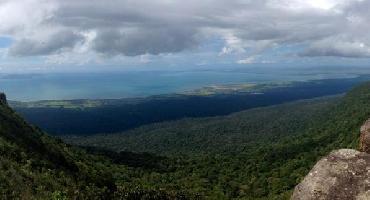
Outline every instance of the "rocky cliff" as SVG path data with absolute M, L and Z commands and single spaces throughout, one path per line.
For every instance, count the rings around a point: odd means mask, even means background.
M 361 128 L 360 145 L 360 151 L 349 149 L 342 149 L 333 151 L 327 156 L 318 161 L 313 168 L 300 184 L 296 186 L 291 199 L 294 200 L 370 200 L 370 120 L 367 120 Z
M 0 93 L 0 103 L 4 104 L 8 104 L 7 103 L 6 95 L 4 93 Z
M 360 131 L 361 131 L 360 140 L 360 151 L 368 153 L 370 153 L 370 119 L 368 120 L 367 120 L 361 128 Z

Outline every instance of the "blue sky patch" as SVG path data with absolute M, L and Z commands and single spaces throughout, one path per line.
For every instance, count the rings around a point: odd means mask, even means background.
M 13 42 L 13 40 L 11 38 L 7 37 L 1 37 L 0 35 L 0 48 L 5 48 L 10 46 Z

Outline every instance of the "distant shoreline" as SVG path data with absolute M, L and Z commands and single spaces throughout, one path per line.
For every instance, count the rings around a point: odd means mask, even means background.
M 19 106 L 22 105 L 35 105 L 39 104 L 40 105 L 51 102 L 55 103 L 68 101 L 76 103 L 81 102 L 88 101 L 91 103 L 98 101 L 127 101 L 128 103 L 134 101 L 144 101 L 147 99 L 179 97 L 182 96 L 209 96 L 218 95 L 247 94 L 263 94 L 263 91 L 278 88 L 294 86 L 295 84 L 326 81 L 335 80 L 348 80 L 352 79 L 354 80 L 359 79 L 359 82 L 367 80 L 370 80 L 370 75 L 359 75 L 355 77 L 343 78 L 319 79 L 296 81 L 280 81 L 260 83 L 249 83 L 223 84 L 212 84 L 195 89 L 185 90 L 181 92 L 168 93 L 151 95 L 135 96 L 131 97 L 111 98 L 83 98 L 61 99 L 48 99 L 25 101 L 9 100 L 10 104 Z
M 252 85 L 300 82 L 333 78 L 345 79 L 358 77 L 360 73 L 348 73 L 350 74 L 320 72 L 310 73 L 284 73 L 284 71 L 259 71 L 254 72 L 224 71 L 179 72 L 154 72 L 136 73 L 132 72 L 118 73 L 108 73 L 100 74 L 96 73 L 78 74 L 35 74 L 9 75 L 0 74 L 0 91 L 5 92 L 10 100 L 29 102 L 44 100 L 67 100 L 90 99 L 115 99 L 138 98 L 145 98 L 153 96 L 170 95 L 184 95 L 198 94 L 209 95 L 221 93 L 229 93 L 238 90 L 247 90 Z

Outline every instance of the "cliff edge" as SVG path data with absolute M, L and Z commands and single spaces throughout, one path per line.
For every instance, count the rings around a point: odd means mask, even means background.
M 342 149 L 333 151 L 327 156 L 318 161 L 313 168 L 300 184 L 295 187 L 291 200 L 366 200 L 370 200 L 370 120 L 367 120 L 361 128 L 360 145 L 360 151 L 349 149 Z
M 7 104 L 6 94 L 5 96 L 5 94 L 0 92 L 0 103 L 3 104 Z

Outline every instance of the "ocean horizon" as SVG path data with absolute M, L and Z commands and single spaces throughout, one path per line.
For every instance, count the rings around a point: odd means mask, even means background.
M 285 72 L 287 71 L 276 69 L 261 69 L 253 71 L 231 70 L 213 70 L 191 71 L 144 71 L 89 73 L 67 73 L 13 74 L 0 74 L 0 90 L 6 93 L 10 100 L 23 101 L 52 100 L 83 99 L 115 99 L 120 98 L 143 97 L 163 94 L 180 93 L 212 85 L 219 85 L 249 83 L 263 83 L 297 81 L 303 81 L 323 79 L 342 78 L 353 78 L 362 74 L 370 74 L 364 72 L 342 73 L 334 70 L 308 71 L 304 73 L 300 70 Z

